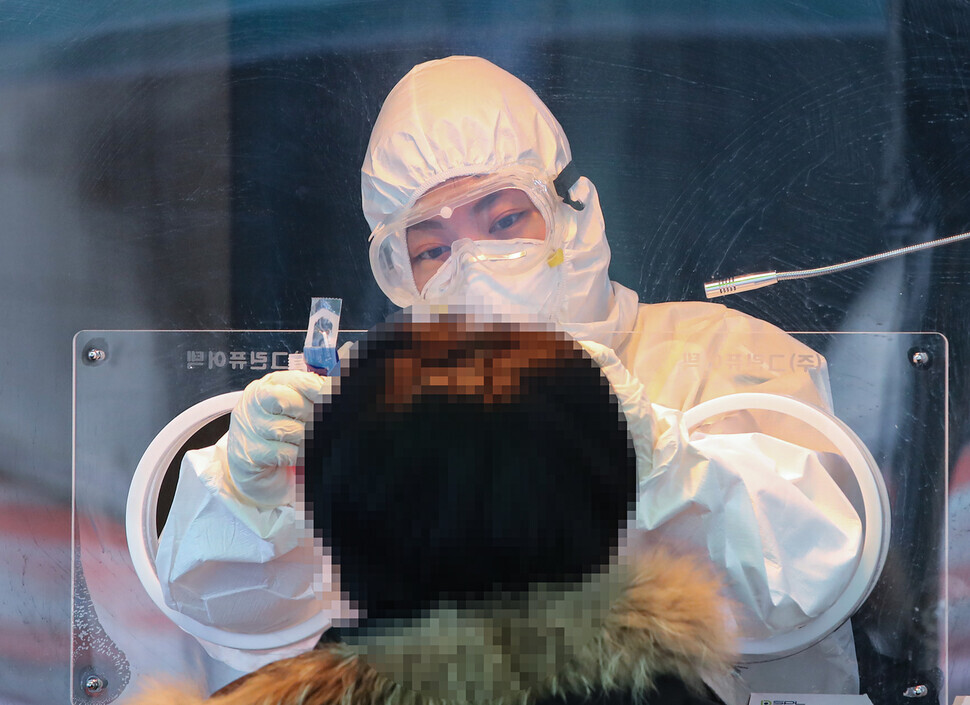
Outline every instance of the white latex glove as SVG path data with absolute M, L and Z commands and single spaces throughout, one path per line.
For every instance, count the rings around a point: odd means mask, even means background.
M 240 501 L 259 508 L 277 507 L 290 501 L 295 467 L 304 439 L 306 424 L 312 417 L 314 403 L 330 391 L 331 379 L 311 373 L 295 371 L 281 371 L 271 373 L 249 384 L 232 413 L 227 439 L 227 458 L 229 477 Z

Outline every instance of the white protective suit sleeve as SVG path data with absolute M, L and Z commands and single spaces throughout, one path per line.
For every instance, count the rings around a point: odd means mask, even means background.
M 583 344 L 606 373 L 626 415 L 637 449 L 639 496 L 636 514 L 636 528 L 647 531 L 661 530 L 666 539 L 704 549 L 729 578 L 733 597 L 739 604 L 745 637 L 760 638 L 790 631 L 822 613 L 838 598 L 852 574 L 861 544 L 861 521 L 814 451 L 762 433 L 691 435 L 684 425 L 682 411 L 651 403 L 641 382 L 624 367 L 614 351 L 596 343 Z
M 609 349 L 596 353 L 623 397 L 629 423 L 644 437 L 638 443 L 640 491 L 636 520 L 646 542 L 657 536 L 707 554 L 722 568 L 743 636 L 758 639 L 792 630 L 827 609 L 845 588 L 859 560 L 863 531 L 858 513 L 831 477 L 845 472 L 845 463 L 828 441 L 793 418 L 752 412 L 713 419 L 691 432 L 683 426 L 682 413 L 707 400 L 738 392 L 759 392 L 794 397 L 831 413 L 831 398 L 824 358 L 782 331 L 762 321 L 715 304 L 687 302 L 641 306 L 636 323 L 614 356 Z M 779 661 L 748 667 L 744 678 L 756 690 L 776 692 L 858 692 L 858 676 L 849 626 L 806 651 Z
M 302 519 L 291 501 L 276 507 L 261 509 L 243 502 L 227 479 L 226 450 L 227 439 L 224 435 L 213 447 L 187 452 L 181 464 L 179 482 L 171 511 L 162 532 L 156 557 L 156 567 L 166 601 L 173 608 L 202 623 L 232 630 L 248 630 L 254 623 L 260 626 L 254 631 L 269 631 L 293 620 L 295 607 L 313 598 L 313 570 L 305 544 Z

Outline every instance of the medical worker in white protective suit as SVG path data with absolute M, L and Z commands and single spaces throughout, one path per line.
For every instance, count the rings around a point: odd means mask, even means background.
M 595 186 L 572 167 L 569 145 L 560 125 L 531 89 L 510 74 L 479 58 L 454 57 L 415 66 L 388 95 L 375 125 L 362 169 L 362 207 L 372 229 L 371 264 L 382 290 L 400 307 L 445 302 L 525 312 L 557 323 L 581 340 L 609 377 L 636 434 L 641 490 L 636 515 L 638 528 L 709 554 L 724 573 L 743 635 L 762 638 L 798 627 L 830 606 L 843 590 L 859 557 L 862 530 L 859 517 L 821 464 L 834 461 L 824 445 L 768 415 L 740 414 L 711 423 L 689 438 L 680 414 L 705 400 L 744 390 L 789 395 L 830 410 L 831 402 L 824 362 L 785 333 L 757 319 L 710 303 L 639 304 L 636 293 L 608 279 L 610 252 Z M 299 549 L 300 515 L 293 503 L 293 468 L 312 401 L 327 388 L 327 380 L 305 373 L 283 372 L 252 383 L 234 412 L 229 433 L 215 446 L 186 455 L 177 496 L 158 551 L 157 568 L 168 604 L 199 621 L 245 631 L 267 630 L 322 609 L 336 619 L 344 608 L 313 583 Z M 743 671 L 746 682 L 754 691 L 859 692 L 851 627 L 847 624 L 807 651 Z M 269 654 L 236 653 L 209 645 L 210 653 L 240 668 L 253 668 L 287 653 L 311 647 L 316 637 Z M 819 363 L 803 368 L 788 364 L 796 355 Z

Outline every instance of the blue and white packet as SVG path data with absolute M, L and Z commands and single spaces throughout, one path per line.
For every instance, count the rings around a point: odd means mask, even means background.
M 337 353 L 337 339 L 339 331 L 339 322 L 343 299 L 315 297 L 311 299 L 311 305 L 306 337 L 302 354 L 290 354 L 289 359 L 289 368 L 316 373 L 325 376 L 339 375 L 339 359 Z

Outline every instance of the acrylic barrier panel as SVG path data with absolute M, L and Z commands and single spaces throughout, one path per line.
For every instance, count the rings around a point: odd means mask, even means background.
M 303 348 L 303 331 L 84 331 L 75 338 L 74 529 L 72 703 L 125 702 L 147 678 L 178 674 L 215 690 L 240 674 L 214 658 L 155 605 L 138 575 L 125 533 L 128 492 L 147 450 L 189 409 L 204 409 L 205 426 L 184 431 L 187 447 L 211 445 L 227 428 L 228 395 L 270 371 L 286 368 L 288 355 Z M 852 619 L 862 688 L 875 703 L 894 701 L 910 689 L 925 688 L 927 701 L 946 703 L 947 603 L 945 598 L 946 498 L 946 340 L 934 333 L 864 334 L 798 334 L 797 338 L 826 357 L 836 415 L 865 443 L 881 470 L 890 520 L 880 577 Z M 782 355 L 753 338 L 743 350 L 684 351 L 675 364 L 702 379 L 755 378 L 766 371 L 812 372 L 824 364 L 820 354 Z M 181 449 L 174 449 L 161 462 L 169 467 L 157 484 L 157 507 L 146 523 L 162 527 L 173 490 Z M 752 411 L 753 418 L 774 412 Z

